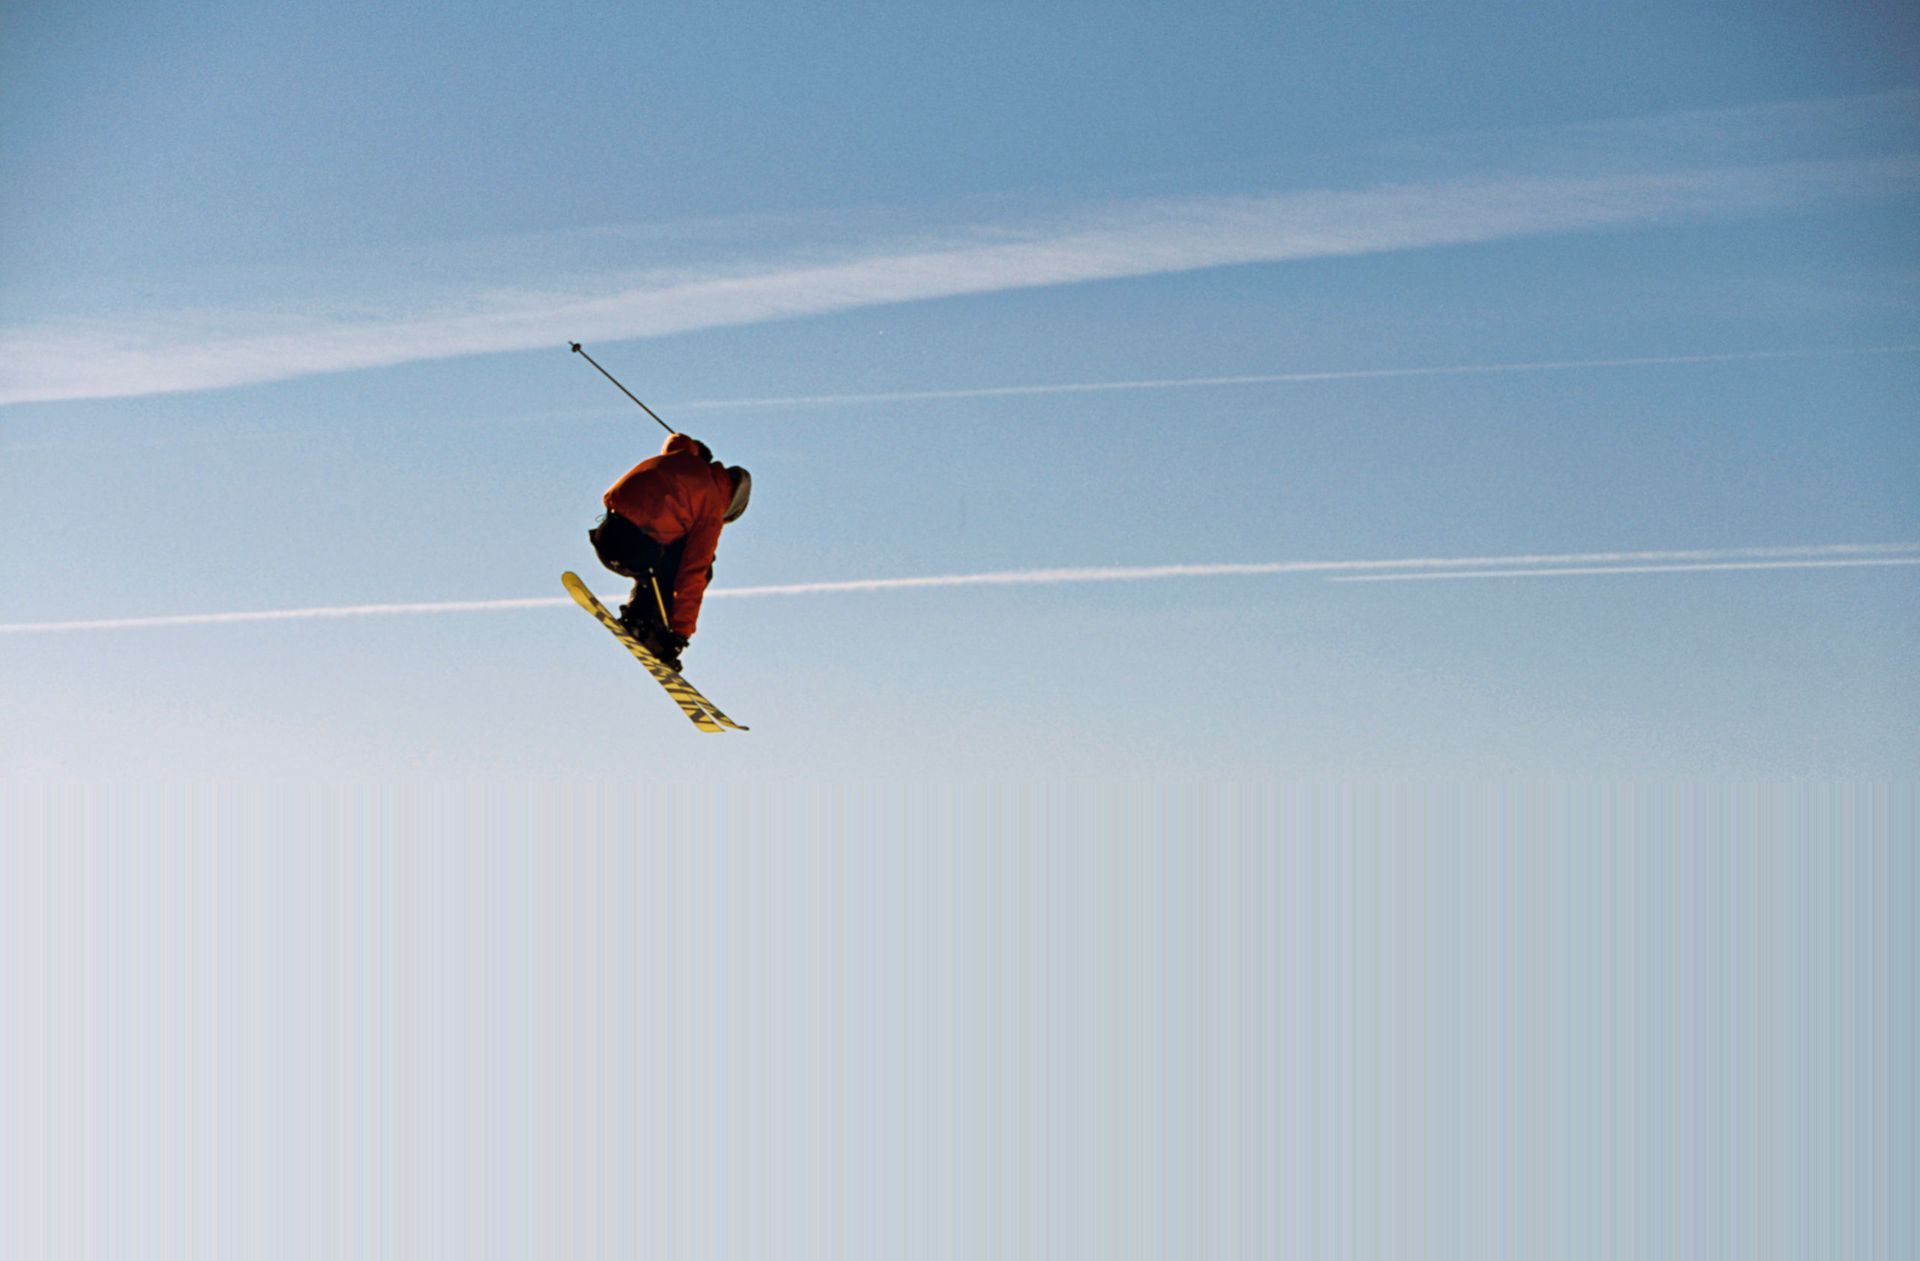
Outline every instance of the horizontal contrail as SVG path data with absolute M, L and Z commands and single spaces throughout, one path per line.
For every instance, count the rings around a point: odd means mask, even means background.
M 1328 582 L 1381 582 L 1450 579 L 1558 576 L 1801 568 L 1920 565 L 1920 556 L 1897 556 L 1880 558 L 1822 559 L 1625 566 L 1585 566 L 1531 569 L 1507 569 L 1354 575 L 1331 577 Z
M 233 623 L 397 615 L 496 611 L 573 603 L 570 598 L 528 597 L 469 601 L 367 604 L 245 611 L 185 614 L 28 623 L 0 624 L 0 634 L 154 628 L 174 626 L 197 626 Z
M 1842 544 L 1763 548 L 1513 555 L 1481 557 L 1427 557 L 1390 560 L 1294 561 L 1061 568 L 774 585 L 711 591 L 708 596 L 743 597 L 776 596 L 944 587 L 1029 585 L 1160 580 L 1174 578 L 1346 573 L 1377 570 L 1412 570 L 1646 562 L 1714 562 L 1745 558 L 1789 557 L 1807 559 L 1920 551 L 1920 543 L 1898 544 Z
M 1380 574 L 1379 578 L 1528 576 L 1562 573 L 1632 573 L 1668 570 L 1809 567 L 1843 565 L 1920 563 L 1920 542 L 1867 544 L 1858 543 L 1748 548 L 1509 555 L 1478 557 L 1427 557 L 1375 560 L 1240 562 L 1151 566 L 1058 568 L 816 582 L 713 589 L 707 599 L 765 597 L 979 586 L 1048 585 L 1213 577 L 1300 574 L 1350 575 L 1360 571 L 1471 571 Z M 0 635 L 210 625 L 227 623 L 512 610 L 569 605 L 567 597 L 524 597 L 491 600 L 370 604 L 120 618 L 0 624 Z
M 901 402 L 1118 391 L 1325 382 L 1460 375 L 1529 373 L 1652 366 L 1699 365 L 1844 356 L 1890 355 L 1920 352 L 1920 343 L 1882 346 L 1736 352 L 1711 354 L 1498 363 L 1130 380 L 861 393 L 848 393 L 729 399 L 700 399 L 674 404 L 678 410 L 714 410 Z

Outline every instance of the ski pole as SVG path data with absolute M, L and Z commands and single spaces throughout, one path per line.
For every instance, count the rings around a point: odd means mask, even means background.
M 656 575 L 649 570 L 649 579 L 660 615 L 662 628 L 670 629 L 670 619 Z
M 583 350 L 580 343 L 569 343 L 573 352 L 581 355 L 604 376 L 624 393 L 644 411 L 671 434 L 677 432 L 641 401 Z

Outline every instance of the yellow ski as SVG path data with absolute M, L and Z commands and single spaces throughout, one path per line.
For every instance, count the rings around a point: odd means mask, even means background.
M 562 574 L 563 584 L 576 603 L 594 615 L 629 651 L 661 685 L 698 729 L 709 732 L 719 732 L 729 728 L 742 731 L 749 729 L 730 719 L 678 673 L 670 668 L 637 640 L 597 598 L 577 575 L 569 571 Z

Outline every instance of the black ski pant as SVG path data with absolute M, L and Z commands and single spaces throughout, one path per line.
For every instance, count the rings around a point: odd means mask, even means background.
M 589 538 L 601 563 L 613 572 L 634 581 L 634 591 L 620 612 L 623 621 L 635 628 L 669 629 L 674 601 L 674 585 L 684 547 L 684 539 L 664 545 L 617 513 L 608 512 L 589 532 Z M 662 622 L 662 604 L 667 620 Z

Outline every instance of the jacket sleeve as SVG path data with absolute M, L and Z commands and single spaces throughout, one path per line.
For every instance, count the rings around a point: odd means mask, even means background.
M 722 524 L 718 517 L 700 522 L 688 533 L 674 584 L 672 619 L 672 631 L 690 639 L 695 632 L 705 590 L 710 580 Z

